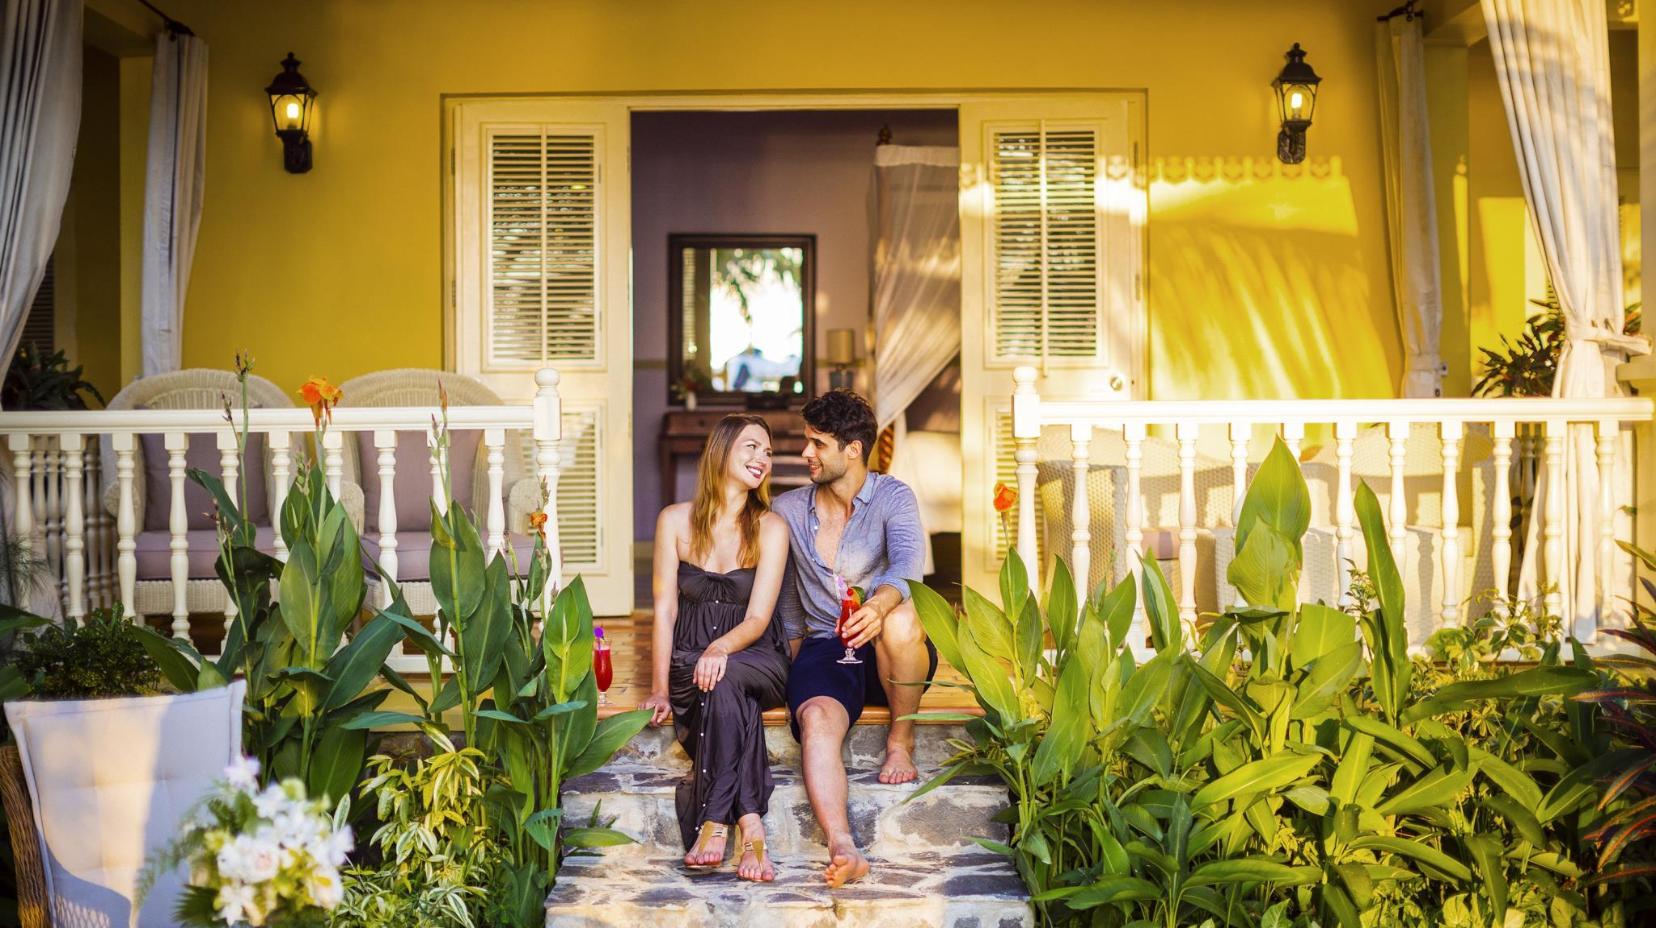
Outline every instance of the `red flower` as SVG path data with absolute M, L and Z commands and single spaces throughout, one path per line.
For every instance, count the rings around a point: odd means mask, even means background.
M 543 511 L 536 511 L 530 513 L 528 517 L 530 528 L 538 534 L 544 542 L 545 539 L 545 527 L 548 521 L 548 514 Z
M 1018 497 L 1017 491 L 1003 482 L 998 482 L 995 487 L 993 503 L 994 510 L 1001 513 L 1009 512 L 1016 504 Z

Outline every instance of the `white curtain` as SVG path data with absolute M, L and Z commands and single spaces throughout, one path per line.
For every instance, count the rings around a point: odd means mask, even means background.
M 23 323 L 56 242 L 70 181 L 80 119 L 82 72 L 82 0 L 7 0 L 0 35 L 0 350 L 8 363 L 20 340 Z
M 1392 284 L 1406 364 L 1400 395 L 1409 398 L 1441 396 L 1444 367 L 1439 351 L 1442 318 L 1441 286 L 1428 119 L 1422 21 L 1406 13 L 1377 24 L 1377 60 Z
M 1605 5 L 1601 0 L 1482 0 L 1496 70 L 1510 125 L 1528 209 L 1565 322 L 1565 341 L 1552 394 L 1559 397 L 1596 398 L 1619 394 L 1615 368 L 1631 354 L 1648 352 L 1646 340 L 1622 336 L 1624 318 Z M 1519 588 L 1529 594 L 1538 587 L 1539 527 L 1552 493 L 1562 495 L 1564 552 L 1561 564 L 1547 564 L 1546 578 L 1562 592 L 1567 629 L 1589 641 L 1598 627 L 1599 525 L 1599 481 L 1592 429 L 1573 425 L 1566 441 L 1564 486 L 1554 486 L 1544 477 L 1536 495 Z M 1618 564 L 1617 589 L 1602 592 L 1607 608 L 1617 608 L 1624 568 Z M 1625 474 L 1612 474 L 1622 500 Z
M 876 148 L 875 202 L 876 226 L 872 306 L 875 331 L 874 408 L 881 429 L 893 424 L 960 351 L 959 149 L 951 147 L 915 147 L 886 144 Z
M 184 304 L 201 215 L 204 175 L 208 66 L 207 46 L 199 37 L 168 32 L 157 35 L 151 97 L 147 161 L 142 266 L 141 337 L 144 376 L 180 369 Z

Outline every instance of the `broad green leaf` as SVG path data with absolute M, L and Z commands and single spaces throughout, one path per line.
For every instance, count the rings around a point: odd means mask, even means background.
M 1308 603 L 1300 606 L 1289 650 L 1290 658 L 1296 668 L 1303 669 L 1312 662 L 1337 649 L 1354 644 L 1358 641 L 1355 618 L 1341 610 L 1315 603 Z
M 1066 898 L 1065 903 L 1071 909 L 1084 910 L 1107 904 L 1134 901 L 1152 901 L 1163 896 L 1162 890 L 1153 883 L 1142 878 L 1127 876 L 1108 876 L 1091 885 L 1081 888 Z
M 1490 911 L 1494 913 L 1499 921 L 1504 922 L 1507 909 L 1508 889 L 1502 857 L 1502 851 L 1506 843 L 1501 836 L 1489 835 L 1475 835 L 1464 838 L 1464 842 L 1481 877 L 1481 890 L 1491 902 Z
M 1438 765 L 1438 760 L 1423 744 L 1413 737 L 1382 721 L 1367 716 L 1355 715 L 1344 718 L 1344 723 L 1355 731 L 1373 736 L 1376 741 L 1390 748 L 1409 759 L 1423 768 L 1428 768 Z
M 1142 561 L 1142 571 L 1145 613 L 1151 634 L 1153 648 L 1158 651 L 1176 651 L 1182 649 L 1182 630 L 1176 603 L 1169 585 L 1155 557 L 1145 557 Z
M 968 624 L 961 624 L 958 644 L 965 667 L 960 668 L 972 682 L 977 694 L 986 707 L 997 714 L 1001 722 L 1019 718 L 1018 699 L 1013 689 L 1009 673 L 1004 666 L 987 655 L 978 645 L 974 627 Z
M 1299 566 L 1295 559 L 1293 548 L 1289 541 L 1268 525 L 1261 525 L 1247 537 L 1227 569 L 1226 579 L 1251 606 L 1286 610 L 1292 608 L 1299 575 Z
M 323 607 L 317 554 L 308 541 L 301 541 L 291 549 L 280 579 L 280 604 L 278 608 L 284 623 L 306 660 L 311 659 L 320 635 L 320 612 Z M 326 654 L 318 656 L 318 660 L 325 658 Z
M 581 700 L 576 700 L 547 706 L 541 709 L 533 716 L 532 721 L 537 723 L 547 721 L 555 716 L 585 709 L 588 704 Z
M 436 655 L 446 656 L 452 659 L 455 655 L 422 624 L 407 615 L 396 611 L 386 610 L 379 614 L 403 629 L 406 640 L 413 641 L 423 654 L 429 657 Z
M 1369 576 L 1375 587 L 1380 608 L 1378 615 L 1364 620 L 1363 625 L 1369 646 L 1374 694 L 1391 721 L 1397 720 L 1407 696 L 1412 668 L 1407 652 L 1407 635 L 1404 612 L 1404 588 L 1391 549 L 1377 497 L 1365 482 L 1359 482 L 1354 501 L 1355 510 L 1364 538 Z
M 1455 768 L 1446 764 L 1419 777 L 1392 795 L 1379 805 L 1376 811 L 1383 815 L 1405 815 L 1422 813 L 1447 804 L 1470 785 L 1474 772 L 1468 768 Z
M 1368 772 L 1375 738 L 1370 734 L 1355 732 L 1348 742 L 1330 783 L 1330 795 L 1342 806 L 1351 805 L 1356 799 L 1358 789 Z
M 550 695 L 553 702 L 567 702 L 592 672 L 593 618 L 582 578 L 578 574 L 558 594 L 543 627 L 542 646 Z
M 1309 773 L 1323 758 L 1317 754 L 1281 753 L 1248 763 L 1239 768 L 1204 785 L 1192 799 L 1192 806 L 1199 809 L 1240 796 L 1268 792 L 1288 785 Z
M 569 770 L 588 748 L 597 729 L 596 708 L 587 710 L 556 716 L 547 722 L 552 730 L 552 743 L 556 751 L 554 763 L 568 775 Z M 576 699 L 597 707 L 598 695 L 594 675 L 589 672 L 582 679 L 574 695 Z
M 614 829 L 597 827 L 569 829 L 562 834 L 564 845 L 581 848 L 599 848 L 619 846 L 634 843 L 634 839 Z
M 404 629 L 384 615 L 371 621 L 356 634 L 344 648 L 335 653 L 326 666 L 326 673 L 333 681 L 327 693 L 323 706 L 323 711 L 332 711 L 355 699 L 376 675 L 392 651 L 402 640 Z
M 422 717 L 403 712 L 389 711 L 379 711 L 362 714 L 342 723 L 339 727 L 349 730 L 359 730 L 380 729 L 398 725 L 417 724 L 425 721 Z
M 1045 786 L 1061 775 L 1066 778 L 1080 760 L 1087 743 L 1087 724 L 1090 718 L 1088 695 L 1090 681 L 1087 669 L 1078 661 L 1071 660 L 1062 670 L 1055 696 L 1051 721 L 1035 753 L 1031 767 L 1031 774 L 1037 786 Z
M 1144 665 L 1132 671 L 1122 688 L 1117 719 L 1129 720 L 1134 724 L 1142 724 L 1166 692 L 1173 668 L 1173 652 L 1161 652 Z
M 321 799 L 327 806 L 347 795 L 359 778 L 366 757 L 367 731 L 343 726 L 332 726 L 324 729 L 315 747 L 311 761 L 307 787 L 310 796 Z
M 1362 656 L 1360 643 L 1352 640 L 1324 652 L 1316 659 L 1310 671 L 1297 687 L 1290 717 L 1294 719 L 1310 718 L 1326 710 L 1337 696 L 1344 691 L 1361 666 Z
M 1293 551 L 1292 564 L 1296 572 L 1300 564 L 1299 541 L 1309 528 L 1311 515 L 1310 495 L 1298 463 L 1281 439 L 1277 438 L 1249 485 L 1237 522 L 1235 539 L 1238 553 L 1242 551 L 1247 540 L 1258 526 L 1263 525 L 1275 531 L 1281 540 L 1290 544 Z
M 1471 871 L 1466 865 L 1429 846 L 1406 838 L 1378 835 L 1366 835 L 1352 841 L 1349 846 L 1354 849 L 1371 849 L 1384 851 L 1414 860 L 1433 868 L 1447 875 L 1452 879 L 1464 882 L 1471 880 Z
M 548 851 L 553 850 L 556 844 L 557 830 L 562 820 L 563 810 L 559 808 L 550 808 L 535 812 L 523 820 L 523 829 L 536 844 Z
M 953 606 L 939 594 L 922 584 L 914 583 L 911 587 L 911 597 L 928 639 L 934 644 L 943 660 L 956 669 L 963 669 L 963 661 L 957 644 L 959 619 Z
M 137 639 L 171 685 L 182 693 L 196 692 L 200 681 L 199 670 L 196 662 L 191 660 L 179 647 L 174 639 L 166 638 L 144 625 L 137 625 L 135 632 Z
M 999 574 L 999 581 L 1002 605 L 1006 616 L 1010 619 L 1014 619 L 1022 613 L 1024 602 L 1031 597 L 1031 586 L 1026 566 L 1015 548 L 1009 548 Z
M 1548 844 L 1544 828 L 1531 810 L 1523 806 L 1510 795 L 1489 795 L 1482 798 L 1482 803 L 1488 808 L 1505 819 L 1510 827 L 1533 846 L 1544 847 Z
M 1078 597 L 1069 567 L 1064 558 L 1060 557 L 1055 560 L 1053 575 L 1044 607 L 1046 621 L 1051 630 L 1054 643 L 1060 654 L 1073 649 L 1076 638 L 1079 615 Z
M 1095 610 L 1108 631 L 1112 644 L 1118 648 L 1125 643 L 1129 633 L 1137 600 L 1136 581 L 1131 571 L 1125 578 L 1096 602 Z
M 1363 928 L 1359 910 L 1344 888 L 1329 883 L 1322 887 L 1321 897 L 1324 904 L 1334 916 L 1339 928 Z
M 1472 745 L 1468 750 L 1483 775 L 1526 809 L 1531 810 L 1537 808 L 1542 800 L 1542 789 L 1527 773 L 1496 755 Z
M 1488 680 L 1465 681 L 1449 684 L 1430 697 L 1415 704 L 1403 713 L 1403 721 L 1409 722 L 1463 709 L 1472 703 L 1484 700 L 1576 693 L 1587 689 L 1597 681 L 1597 675 L 1592 671 L 1566 666 L 1541 666 Z
M 1195 680 L 1215 702 L 1228 709 L 1247 726 L 1255 739 L 1263 739 L 1265 735 L 1265 724 L 1263 716 L 1247 696 L 1234 690 L 1213 673 L 1199 664 L 1194 664 L 1190 669 Z
M 572 761 L 566 773 L 571 778 L 595 771 L 609 761 L 618 750 L 640 732 L 648 724 L 651 714 L 649 709 L 638 709 L 612 716 L 599 722 L 591 738 L 579 756 Z
M 1015 628 L 1016 655 L 1020 679 L 1026 683 L 1036 681 L 1045 635 L 1038 605 L 1033 597 L 1025 597 Z
M 980 650 L 992 658 L 1010 664 L 1016 660 L 1016 649 L 1013 639 L 1012 614 L 1004 613 L 988 600 L 969 588 L 963 588 L 963 596 L 966 618 L 965 626 L 969 629 L 973 640 Z
M 198 691 L 202 691 L 219 688 L 227 685 L 227 680 L 213 662 L 204 660 L 201 664 L 199 670 L 197 684 Z
M 1291 866 L 1267 857 L 1252 856 L 1211 862 L 1197 867 L 1186 880 L 1189 885 L 1207 885 L 1227 883 L 1273 883 L 1281 886 L 1308 885 L 1320 882 L 1323 872 L 1319 867 L 1303 866 Z
M 1542 824 L 1548 824 L 1558 817 L 1576 811 L 1596 799 L 1599 788 L 1599 781 L 1613 771 L 1622 769 L 1639 757 L 1640 751 L 1629 749 L 1611 751 L 1569 771 L 1549 790 L 1536 810 L 1536 817 Z
M 471 692 L 481 692 L 496 675 L 503 659 L 502 650 L 507 636 L 511 631 L 510 581 L 503 560 L 498 558 L 477 577 L 484 587 L 476 607 L 459 631 L 461 666 Z

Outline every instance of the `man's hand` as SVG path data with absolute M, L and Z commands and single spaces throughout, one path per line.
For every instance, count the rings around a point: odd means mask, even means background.
M 846 621 L 844 631 L 849 640 L 849 647 L 859 648 L 875 638 L 882 632 L 885 614 L 890 610 L 875 597 L 858 609 Z
M 728 657 L 723 645 L 715 642 L 705 650 L 695 665 L 693 676 L 696 686 L 704 692 L 710 692 L 725 674 Z
M 672 710 L 670 702 L 665 694 L 655 690 L 645 699 L 640 708 L 651 710 L 650 725 L 659 726 L 672 718 Z

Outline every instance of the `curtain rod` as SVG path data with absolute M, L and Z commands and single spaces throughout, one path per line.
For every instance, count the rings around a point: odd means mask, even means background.
M 175 35 L 183 35 L 194 36 L 193 31 L 186 25 L 170 17 L 148 0 L 138 0 L 141 4 L 163 20 L 163 24 L 167 30 Z
M 1417 0 L 1407 0 L 1404 4 L 1395 8 L 1383 15 L 1377 17 L 1377 21 L 1386 22 L 1400 15 L 1411 21 L 1417 18 L 1424 19 L 1424 13 L 1416 8 Z

